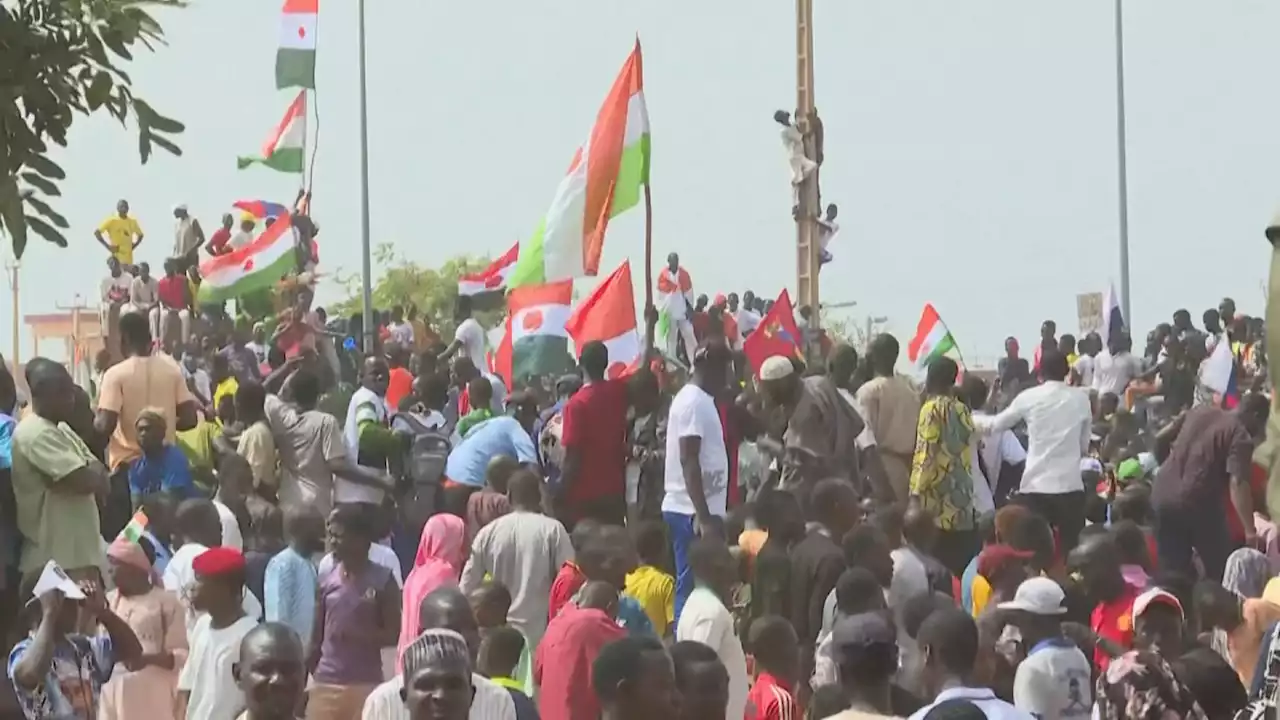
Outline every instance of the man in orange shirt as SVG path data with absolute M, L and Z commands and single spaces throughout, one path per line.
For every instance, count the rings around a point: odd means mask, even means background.
M 147 318 L 135 313 L 125 313 L 119 319 L 120 348 L 126 359 L 108 369 L 103 375 L 94 425 L 98 433 L 109 436 L 108 463 L 112 473 L 110 495 L 102 515 L 101 530 L 104 537 L 114 537 L 122 530 L 132 514 L 127 475 L 129 465 L 142 455 L 136 429 L 137 417 L 145 408 L 158 408 L 166 420 L 166 443 L 174 442 L 176 432 L 193 429 L 197 423 L 197 404 L 176 361 L 166 354 L 152 354 L 152 339 Z
M 409 356 L 409 348 L 398 343 L 391 342 L 386 345 L 385 351 L 390 370 L 388 385 L 385 398 L 389 413 L 396 413 L 399 409 L 400 401 L 412 394 L 413 377 L 407 368 Z

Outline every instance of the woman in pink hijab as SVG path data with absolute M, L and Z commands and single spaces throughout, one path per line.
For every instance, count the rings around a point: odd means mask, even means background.
M 414 567 L 404 581 L 401 630 L 398 643 L 396 668 L 398 673 L 402 668 L 401 656 L 408 645 L 420 634 L 419 621 L 419 607 L 424 597 L 439 587 L 448 584 L 457 584 L 463 565 L 465 555 L 464 540 L 465 536 L 464 521 L 456 515 L 441 513 L 430 518 L 423 528 Z
M 112 544 L 107 553 L 110 571 L 116 588 L 107 594 L 107 605 L 132 628 L 142 646 L 143 654 L 137 668 L 130 670 L 121 666 L 116 668 L 109 682 L 103 687 L 99 720 L 111 720 L 144 717 L 156 720 L 175 719 L 176 679 L 188 653 L 184 612 L 176 594 L 163 588 L 148 556 L 139 544 L 121 537 Z

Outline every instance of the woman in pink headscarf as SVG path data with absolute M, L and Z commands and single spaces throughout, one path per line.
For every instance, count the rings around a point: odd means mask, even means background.
M 116 588 L 107 594 L 107 602 L 112 611 L 127 622 L 137 636 L 143 651 L 138 667 L 132 670 L 118 666 L 103 689 L 99 720 L 142 717 L 158 720 L 175 719 L 176 679 L 188 652 L 184 611 L 175 593 L 163 588 L 148 556 L 139 544 L 120 537 L 110 546 L 107 553 L 110 572 Z
M 424 597 L 439 587 L 448 584 L 457 584 L 463 566 L 464 556 L 464 521 L 456 515 L 441 513 L 430 518 L 423 528 L 414 567 L 404 581 L 401 630 L 398 643 L 396 668 L 398 673 L 402 668 L 401 656 L 408 645 L 420 634 L 419 621 L 419 607 Z

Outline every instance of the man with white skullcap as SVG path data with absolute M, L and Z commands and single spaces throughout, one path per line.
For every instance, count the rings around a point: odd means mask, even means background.
M 828 374 L 801 378 L 798 373 L 797 360 L 780 355 L 768 358 L 760 367 L 761 391 L 769 404 L 781 408 L 789 421 L 782 441 L 788 457 L 799 458 L 812 465 L 803 472 L 792 462 L 783 466 L 782 487 L 793 488 L 829 477 L 843 478 L 861 488 L 862 478 L 858 439 L 866 424 L 854 408 L 840 395 L 838 387 Z
M 196 257 L 197 250 L 205 243 L 205 235 L 198 221 L 190 215 L 186 204 L 177 204 L 173 209 L 173 214 L 176 220 L 175 229 L 175 241 L 171 257 L 180 261 L 179 271 L 182 272 Z
M 467 720 L 472 701 L 471 660 L 467 643 L 460 633 L 445 629 L 431 629 L 424 632 L 405 649 L 403 656 L 403 685 L 401 696 L 412 720 L 440 719 L 447 720 Z
M 469 602 L 456 585 L 446 585 L 433 591 L 423 598 L 418 608 L 418 623 L 421 633 L 402 655 L 404 671 L 375 688 L 366 699 L 360 720 L 408 720 L 430 716 L 433 708 L 441 708 L 442 697 L 453 697 L 451 678 L 457 671 L 458 661 L 443 659 L 454 657 L 459 651 L 464 655 L 468 678 L 467 708 L 458 715 L 445 715 L 472 720 L 519 720 L 511 694 L 508 690 L 471 671 L 479 644 L 479 631 Z M 409 706 L 415 695 L 412 685 L 419 681 L 419 693 L 431 694 L 433 698 L 420 700 L 416 710 Z M 460 646 L 454 639 L 445 639 L 444 634 L 463 640 Z M 449 712 L 454 712 L 457 705 L 448 705 Z

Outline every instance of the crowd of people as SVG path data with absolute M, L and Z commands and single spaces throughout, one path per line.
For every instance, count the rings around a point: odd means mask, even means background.
M 198 272 L 180 279 L 206 242 L 182 207 L 175 211 L 177 240 L 161 287 L 132 256 L 143 236 L 124 203 L 99 237 L 112 253 L 103 293 L 113 339 L 89 388 L 78 387 L 63 364 L 36 357 L 24 366 L 28 399 L 20 404 L 13 376 L 0 372 L 0 558 L 4 563 L 0 630 L 11 648 L 6 669 L 23 718 L 546 720 L 796 720 L 804 718 L 1242 718 L 1275 716 L 1280 676 L 1280 536 L 1272 519 L 1266 327 L 1225 300 L 1196 328 L 1184 310 L 1153 331 L 1139 356 L 1122 326 L 1076 340 L 1046 321 L 1031 359 L 1011 340 L 990 384 L 944 356 L 929 364 L 923 387 L 898 372 L 899 340 L 883 333 L 867 345 L 769 357 L 753 368 L 740 348 L 770 309 L 751 292 L 698 300 L 674 253 L 658 281 L 670 358 L 656 352 L 630 376 L 609 379 L 609 348 L 598 342 L 578 348 L 578 372 L 558 378 L 498 378 L 485 364 L 485 332 L 461 297 L 448 343 L 414 312 L 379 313 L 375 347 L 356 352 L 357 331 L 331 330 L 310 302 L 308 255 L 300 252 L 297 272 L 264 298 L 243 298 L 236 316 L 194 302 Z M 1204 362 L 1228 342 L 1242 394 L 1217 393 L 1203 382 Z

